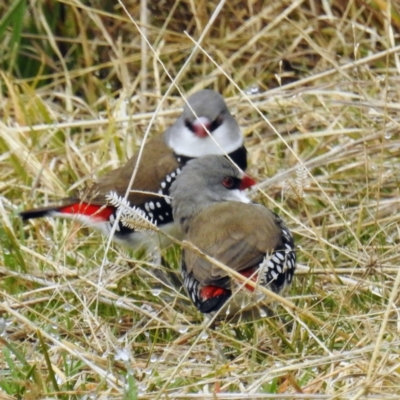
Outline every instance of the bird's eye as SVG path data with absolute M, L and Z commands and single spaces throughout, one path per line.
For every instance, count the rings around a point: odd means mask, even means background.
M 223 186 L 227 188 L 227 189 L 231 189 L 233 188 L 235 184 L 235 180 L 231 177 L 227 176 L 228 177 L 224 177 L 222 181 Z
M 222 115 L 219 115 L 211 124 L 209 129 L 211 133 L 212 132 L 219 128 L 222 124 L 224 120 Z

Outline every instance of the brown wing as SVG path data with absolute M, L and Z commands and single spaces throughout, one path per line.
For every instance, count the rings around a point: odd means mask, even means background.
M 198 247 L 204 252 L 238 272 L 259 264 L 267 252 L 271 252 L 279 245 L 281 233 L 274 214 L 266 208 L 260 205 L 231 202 L 223 202 L 209 207 L 196 217 L 191 225 L 186 239 Z M 224 271 L 213 265 L 191 251 L 185 250 L 185 261 L 188 272 L 192 272 L 202 285 L 221 284 L 227 275 Z
M 166 144 L 164 140 L 164 136 L 160 135 L 146 142 L 140 161 L 139 167 L 130 193 L 128 199 L 131 204 L 138 205 L 143 203 L 156 196 L 138 193 L 134 191 L 156 192 L 159 190 L 161 181 L 164 180 L 165 176 L 173 171 L 179 166 L 174 156 L 173 152 Z M 125 196 L 126 191 L 138 160 L 138 153 L 136 153 L 125 165 L 106 174 L 90 187 L 85 195 L 85 199 L 95 204 L 106 204 L 105 196 L 112 190 L 121 196 Z

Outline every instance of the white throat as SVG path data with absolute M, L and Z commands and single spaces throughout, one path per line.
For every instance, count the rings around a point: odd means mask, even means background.
M 235 189 L 229 192 L 233 195 L 232 196 L 229 200 L 245 203 L 249 203 L 251 202 L 249 198 L 246 196 L 245 192 L 238 189 Z
M 185 126 L 181 128 L 179 134 L 175 133 L 169 137 L 168 144 L 174 151 L 176 154 L 195 158 L 207 155 L 223 155 L 228 154 L 236 150 L 242 146 L 243 140 L 240 131 L 234 132 L 230 132 L 227 128 L 228 124 L 224 123 L 209 136 L 202 138 L 197 136 Z

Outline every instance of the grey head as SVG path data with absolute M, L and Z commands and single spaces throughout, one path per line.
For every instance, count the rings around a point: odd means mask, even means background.
M 166 132 L 166 143 L 173 149 L 176 154 L 182 155 L 188 157 L 199 157 L 211 154 L 220 155 L 228 154 L 240 148 L 243 144 L 243 135 L 236 121 L 230 113 L 222 96 L 218 93 L 210 89 L 206 89 L 195 93 L 187 99 L 183 112 L 174 125 L 169 128 Z
M 243 190 L 255 184 L 255 181 L 231 163 L 228 159 L 223 156 L 210 155 L 189 161 L 185 166 L 172 185 L 170 191 L 170 195 L 172 198 L 172 205 L 174 221 L 179 224 L 182 230 L 186 232 L 191 219 L 205 208 L 210 206 L 215 203 L 226 201 L 232 201 L 248 203 L 251 201 L 245 196 Z

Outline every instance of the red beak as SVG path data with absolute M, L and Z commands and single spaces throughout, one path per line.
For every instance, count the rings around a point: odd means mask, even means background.
M 204 138 L 208 136 L 208 132 L 207 131 L 211 126 L 211 122 L 208 118 L 204 117 L 198 117 L 192 124 L 192 128 L 196 136 L 201 137 L 199 138 Z
M 241 181 L 239 188 L 240 190 L 244 190 L 256 184 L 257 183 L 254 179 L 247 175 L 244 175 Z

